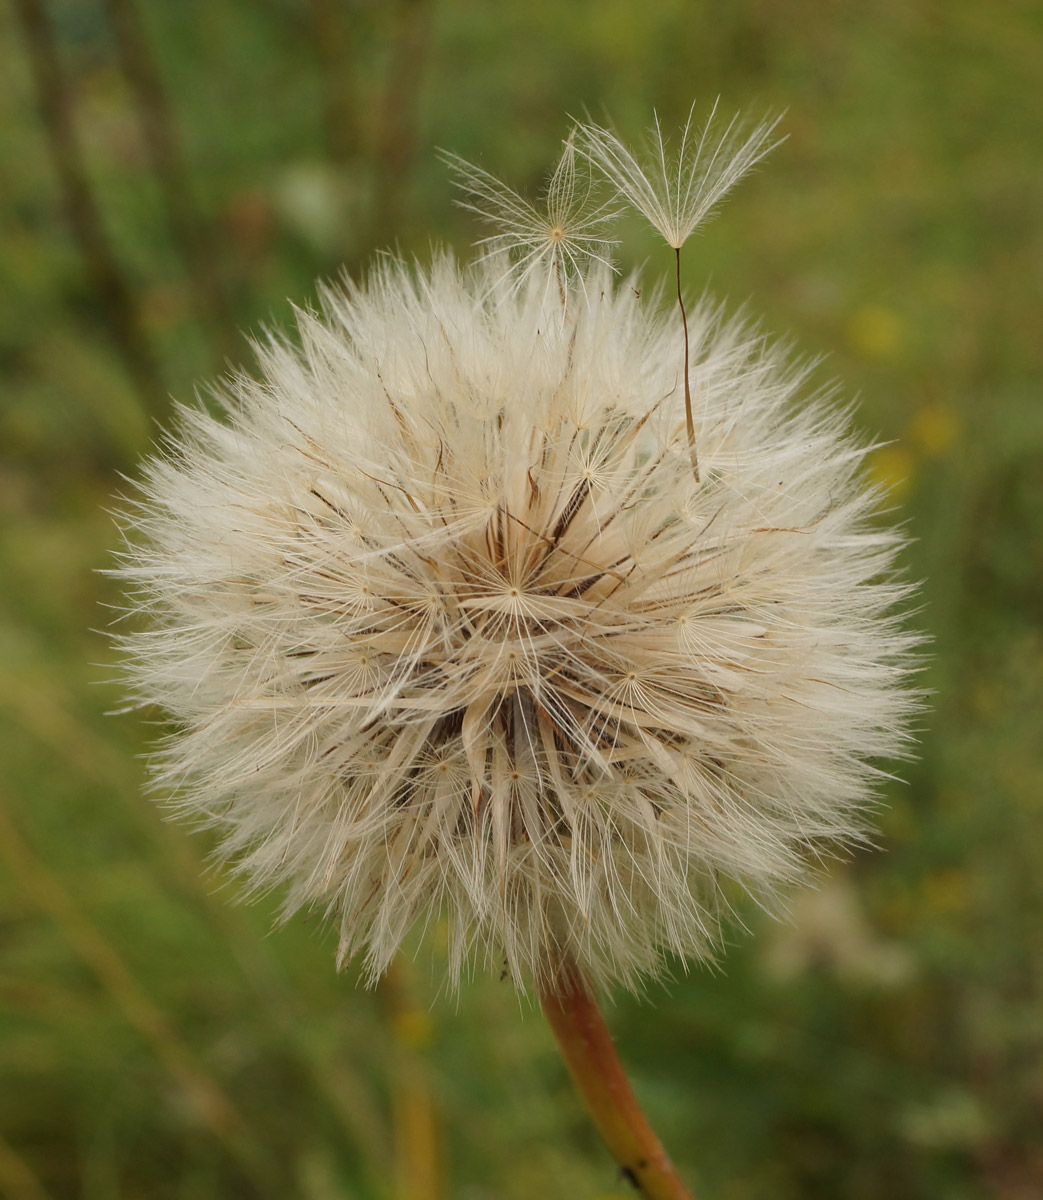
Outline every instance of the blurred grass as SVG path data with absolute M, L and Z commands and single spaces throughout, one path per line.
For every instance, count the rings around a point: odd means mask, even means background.
M 916 538 L 907 555 L 935 644 L 926 682 L 937 693 L 907 785 L 889 789 L 878 852 L 836 869 L 820 891 L 795 897 L 790 925 L 749 913 L 720 972 L 694 971 L 609 1014 L 650 1115 L 704 1200 L 1028 1199 L 1043 1194 L 1043 408 L 1039 396 L 1043 275 L 1043 110 L 1034 100 L 1043 63 L 1043 12 L 1032 2 L 877 0 L 855 7 L 790 0 L 532 3 L 294 0 L 141 0 L 135 5 L 188 179 L 183 215 L 203 241 L 238 330 L 290 320 L 290 303 L 314 299 L 314 283 L 389 242 L 424 257 L 434 236 L 465 247 L 474 229 L 452 200 L 435 146 L 468 154 L 520 186 L 537 187 L 566 127 L 564 113 L 607 111 L 633 132 L 657 104 L 668 123 L 720 92 L 725 108 L 786 109 L 788 139 L 686 254 L 688 280 L 749 304 L 860 396 L 859 421 L 884 444 L 872 461 Z M 139 716 L 105 716 L 121 702 L 102 628 L 114 590 L 100 574 L 117 539 L 105 510 L 156 432 L 65 218 L 19 21 L 0 9 L 0 578 L 0 804 L 0 1193 L 18 1200 L 134 1197 L 420 1197 L 416 1157 L 425 1158 L 431 1197 L 606 1200 L 624 1194 L 575 1101 L 542 1023 L 494 979 L 479 979 L 449 1000 L 425 952 L 389 992 L 367 993 L 333 971 L 332 937 L 314 917 L 270 933 L 273 904 L 233 908 L 231 884 L 205 867 L 206 840 L 165 824 L 141 795 L 141 754 L 153 732 Z M 225 364 L 200 308 L 142 121 L 142 101 L 113 30 L 127 0 L 51 0 L 49 13 L 91 191 L 166 393 L 185 399 Z M 657 246 L 636 229 L 637 255 L 658 270 Z

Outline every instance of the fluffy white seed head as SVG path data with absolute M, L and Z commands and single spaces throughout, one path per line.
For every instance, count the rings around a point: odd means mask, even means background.
M 445 256 L 427 270 L 389 261 L 362 284 L 326 291 L 324 314 L 299 316 L 300 347 L 276 339 L 260 349 L 261 378 L 238 377 L 227 389 L 223 419 L 187 408 L 164 453 L 149 463 L 120 568 L 147 626 L 123 637 L 137 697 L 170 713 L 175 727 L 157 756 L 157 781 L 187 816 L 220 829 L 222 852 L 256 888 L 283 887 L 286 913 L 318 903 L 340 919 L 342 957 L 361 953 L 371 979 L 382 973 L 413 926 L 444 922 L 453 982 L 476 960 L 507 969 L 520 987 L 574 962 L 594 982 L 636 985 L 671 953 L 695 959 L 712 953 L 725 878 L 768 900 L 827 848 L 859 837 L 879 758 L 899 751 L 910 702 L 903 688 L 912 641 L 892 615 L 904 589 L 888 577 L 899 538 L 872 520 L 874 501 L 843 414 L 821 397 L 806 397 L 805 373 L 751 330 L 704 303 L 689 318 L 700 480 L 692 478 L 674 324 L 600 263 L 587 264 L 565 310 L 544 276 L 497 281 L 487 266 L 465 271 Z

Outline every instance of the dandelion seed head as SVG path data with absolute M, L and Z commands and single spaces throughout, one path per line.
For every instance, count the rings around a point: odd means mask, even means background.
M 902 751 L 913 700 L 906 685 L 915 641 L 896 616 L 907 589 L 891 575 L 900 537 L 873 519 L 877 498 L 860 471 L 865 448 L 850 436 L 845 415 L 758 332 L 705 301 L 689 314 L 693 411 L 702 474 L 692 477 L 674 324 L 595 256 L 579 261 L 567 301 L 551 286 L 556 262 L 544 252 L 506 279 L 493 259 L 465 269 L 444 255 L 427 268 L 386 260 L 363 282 L 325 290 L 321 314 L 300 313 L 296 343 L 274 337 L 258 348 L 260 377 L 239 376 L 225 388 L 223 415 L 185 408 L 124 519 L 127 541 L 119 569 L 144 627 L 120 637 L 136 697 L 169 713 L 173 729 L 155 756 L 155 782 L 182 813 L 219 831 L 221 851 L 255 890 L 281 889 L 286 914 L 317 904 L 340 922 L 342 960 L 359 956 L 371 980 L 383 972 L 411 930 L 440 917 L 449 931 L 448 976 L 454 983 L 477 962 L 506 970 L 523 989 L 573 962 L 592 982 L 637 987 L 672 955 L 698 960 L 714 953 L 726 879 L 768 902 L 827 851 L 860 838 L 882 759 Z M 559 166 L 548 192 L 548 212 L 570 211 L 572 175 Z M 505 211 L 516 201 L 479 171 L 475 191 Z M 544 240 L 564 247 L 576 234 L 555 217 Z M 530 212 L 521 206 L 511 237 L 521 249 Z

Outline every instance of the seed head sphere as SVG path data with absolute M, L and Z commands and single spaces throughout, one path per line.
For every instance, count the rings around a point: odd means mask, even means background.
M 907 589 L 890 574 L 900 538 L 873 517 L 878 498 L 861 473 L 865 452 L 828 396 L 808 394 L 806 371 L 755 331 L 706 302 L 687 313 L 691 400 L 700 470 L 693 474 L 681 375 L 684 360 L 678 316 L 612 273 L 602 255 L 564 260 L 532 233 L 516 267 L 502 248 L 470 268 L 442 255 L 428 269 L 385 259 L 364 282 L 325 291 L 322 315 L 300 314 L 297 342 L 272 339 L 259 348 L 260 378 L 240 376 L 225 387 L 222 416 L 186 408 L 126 517 L 127 543 L 120 566 L 144 625 L 122 638 L 136 697 L 171 714 L 174 729 L 157 754 L 156 781 L 184 814 L 220 830 L 221 851 L 256 888 L 282 887 L 287 913 L 318 903 L 340 919 L 342 958 L 360 955 L 371 979 L 383 972 L 413 926 L 443 923 L 451 982 L 477 961 L 507 970 L 520 988 L 545 981 L 570 962 L 596 983 L 636 986 L 671 954 L 694 959 L 712 954 L 726 879 L 767 900 L 831 847 L 859 838 L 880 761 L 903 747 L 912 639 L 894 614 Z

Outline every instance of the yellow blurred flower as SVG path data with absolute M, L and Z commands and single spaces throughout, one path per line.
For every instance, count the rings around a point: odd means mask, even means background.
M 960 415 L 951 408 L 939 402 L 930 402 L 921 408 L 911 423 L 910 432 L 926 456 L 934 457 L 944 454 L 958 438 L 962 431 L 962 421 Z
M 859 307 L 849 318 L 846 329 L 847 340 L 851 348 L 863 358 L 889 361 L 896 358 L 902 350 L 904 342 L 903 326 L 900 318 L 895 311 L 882 305 L 869 304 Z
M 923 882 L 923 898 L 929 909 L 937 913 L 949 913 L 963 911 L 969 899 L 966 872 L 954 866 L 933 871 L 926 876 Z
M 426 1010 L 414 1006 L 395 1014 L 392 1023 L 395 1035 L 399 1042 L 416 1050 L 421 1050 L 430 1045 L 434 1034 L 434 1023 L 432 1017 Z
M 904 494 L 908 489 L 915 471 L 915 459 L 910 450 L 901 445 L 893 444 L 879 448 L 872 453 L 867 460 L 870 477 L 877 483 L 885 487 L 896 498 Z

